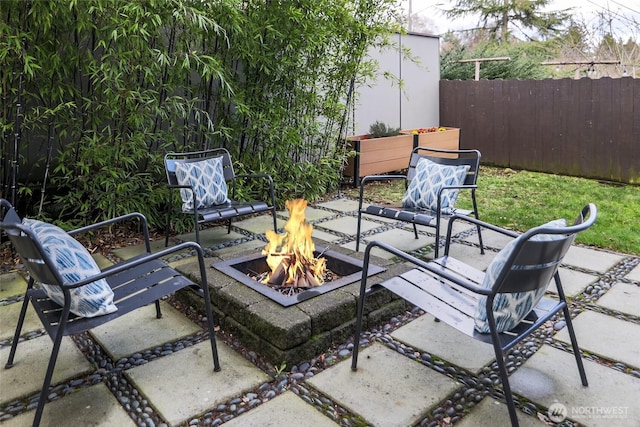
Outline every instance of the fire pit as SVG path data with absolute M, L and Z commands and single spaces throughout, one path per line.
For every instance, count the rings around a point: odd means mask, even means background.
M 214 268 L 234 278 L 241 283 L 249 287 L 285 307 L 290 306 L 352 283 L 360 279 L 362 272 L 362 261 L 318 246 L 314 252 L 316 257 L 320 255 L 326 260 L 326 267 L 339 277 L 319 286 L 309 287 L 301 292 L 290 295 L 277 290 L 268 284 L 263 283 L 253 278 L 269 271 L 269 267 L 267 263 L 267 256 L 259 253 L 246 256 L 213 264 Z M 384 268 L 369 264 L 368 276 L 384 271 Z
M 285 202 L 290 215 L 285 225 L 285 234 L 278 234 L 271 230 L 265 232 L 268 242 L 262 253 L 214 264 L 214 267 L 280 304 L 287 307 L 354 282 L 360 278 L 362 273 L 362 262 L 339 253 L 321 248 L 316 250 L 312 237 L 313 226 L 306 222 L 305 212 L 308 202 L 302 198 Z M 376 266 L 370 266 L 368 276 L 385 270 Z M 331 272 L 332 280 L 325 283 L 326 272 Z

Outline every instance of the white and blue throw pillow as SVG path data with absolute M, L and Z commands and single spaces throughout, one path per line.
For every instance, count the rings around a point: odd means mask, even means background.
M 416 165 L 415 176 L 411 181 L 403 197 L 402 202 L 402 207 L 412 209 L 437 210 L 437 206 L 438 194 L 441 188 L 447 186 L 459 186 L 464 184 L 465 179 L 470 167 L 466 165 L 452 166 L 454 165 L 443 165 L 432 161 L 426 158 L 420 158 Z M 456 188 L 455 190 L 447 190 L 443 192 L 441 203 L 441 212 L 444 214 L 452 214 L 459 192 Z
M 50 258 L 60 274 L 64 284 L 71 284 L 100 273 L 100 269 L 85 247 L 63 230 L 55 225 L 32 219 L 23 219 L 23 225 L 32 231 L 43 247 L 45 252 Z M 81 317 L 94 317 L 114 312 L 118 309 L 113 302 L 114 294 L 106 280 L 102 279 L 70 290 L 71 300 L 70 311 L 74 314 Z M 60 305 L 64 305 L 64 295 L 60 287 L 50 284 L 39 283 L 41 287 L 48 297 Z
M 538 303 L 546 291 L 546 286 L 536 290 L 512 293 L 499 293 L 493 300 L 493 311 L 498 333 L 508 331 L 518 325 Z M 492 288 L 497 278 L 518 241 L 519 237 L 507 244 L 494 258 L 486 270 L 483 282 L 481 286 L 487 289 Z M 476 331 L 483 333 L 489 333 L 490 331 L 486 308 L 487 296 L 482 296 L 478 301 L 474 317 Z M 564 238 L 564 235 L 544 234 L 538 234 L 530 238 L 531 241 L 547 241 Z M 543 224 L 545 227 L 556 228 L 566 227 L 566 222 L 563 218 Z
M 183 204 L 182 209 L 186 212 L 194 210 L 194 205 L 193 194 L 196 196 L 196 204 L 195 208 L 200 209 L 229 202 L 227 195 L 228 189 L 224 178 L 222 157 L 216 157 L 194 162 L 176 162 L 176 178 L 179 185 L 186 185 L 192 187 L 194 193 L 186 189 L 180 189 Z

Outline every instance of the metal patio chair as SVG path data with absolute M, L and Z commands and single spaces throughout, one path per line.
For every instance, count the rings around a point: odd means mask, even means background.
M 13 366 L 27 309 L 31 303 L 53 343 L 34 418 L 33 425 L 38 427 L 50 389 L 51 382 L 63 337 L 80 333 L 104 324 L 154 302 L 156 318 L 161 318 L 159 299 L 184 288 L 198 288 L 203 297 L 212 352 L 214 371 L 220 371 L 213 321 L 213 315 L 202 249 L 196 242 L 187 242 L 151 254 L 149 234 L 145 217 L 136 212 L 65 233 L 50 224 L 37 222 L 39 227 L 53 230 L 55 242 L 46 240 L 36 229 L 25 224 L 19 217 L 10 203 L 4 199 L 0 199 L 0 214 L 4 211 L 0 227 L 7 235 L 29 275 L 28 284 L 5 369 Z M 71 236 L 110 226 L 123 221 L 138 221 L 144 235 L 146 251 L 140 255 L 101 270 L 95 264 L 96 274 L 88 273 L 85 277 L 71 282 L 65 271 L 78 265 L 69 265 L 66 251 L 61 257 L 55 251 L 68 242 L 77 243 Z M 76 291 L 82 291 L 86 287 L 106 283 L 107 290 L 112 296 L 106 304 L 102 299 L 98 305 L 111 307 L 102 314 L 89 314 L 94 317 L 83 317 L 75 312 L 85 306 L 78 303 Z M 199 264 L 201 283 L 194 282 L 171 267 L 162 259 L 173 253 L 186 250 L 195 251 Z M 51 289 L 63 299 L 62 304 L 55 302 L 44 289 Z
M 235 174 L 230 154 L 225 148 L 215 148 L 208 150 L 178 153 L 174 152 L 165 154 L 164 161 L 169 191 L 169 203 L 168 208 L 165 241 L 165 246 L 168 246 L 172 215 L 176 212 L 193 216 L 195 228 L 196 242 L 200 243 L 199 229 L 201 224 L 227 220 L 229 233 L 231 229 L 231 223 L 233 219 L 248 215 L 270 212 L 273 218 L 274 232 L 277 232 L 276 211 L 274 185 L 272 177 L 266 174 Z M 207 182 L 203 185 L 196 179 L 189 182 L 181 182 L 176 170 L 183 166 L 193 166 L 199 163 L 221 159 L 221 173 L 195 177 L 204 178 Z M 238 201 L 234 200 L 238 191 L 238 181 L 245 182 L 251 181 L 262 181 L 263 196 L 260 200 Z M 202 203 L 206 195 L 208 185 L 218 189 L 222 188 L 225 197 L 209 200 L 210 203 Z M 180 190 L 182 198 L 182 208 L 178 210 L 174 204 L 174 194 L 176 189 Z M 229 197 L 225 196 L 230 185 Z
M 565 295 L 558 272 L 562 260 L 578 233 L 591 227 L 597 218 L 596 205 L 590 204 L 583 209 L 573 225 L 567 226 L 550 223 L 529 230 L 521 235 L 465 216 L 454 216 L 449 223 L 444 256 L 429 262 L 425 262 L 384 243 L 374 241 L 368 244 L 365 251 L 363 271 L 367 270 L 372 249 L 377 247 L 415 266 L 417 268 L 368 288 L 366 275 L 362 276 L 358 304 L 352 363 L 352 370 L 357 370 L 358 354 L 364 314 L 365 297 L 382 289 L 387 289 L 472 338 L 493 345 L 505 399 L 507 404 L 512 426 L 518 426 L 517 413 L 509 382 L 504 360 L 507 352 L 558 313 L 563 316 L 570 338 L 575 359 L 583 387 L 588 384 Z M 485 273 L 449 256 L 453 224 L 455 220 L 463 220 L 514 238 L 494 259 Z M 542 296 L 553 279 L 557 290 L 557 299 Z M 502 302 L 506 302 L 505 298 L 518 298 L 513 303 L 513 311 L 506 313 L 501 312 Z M 488 329 L 488 333 L 481 332 L 483 327 Z
M 449 150 L 421 147 L 416 147 L 411 154 L 406 175 L 372 175 L 363 177 L 360 182 L 359 202 L 357 224 L 356 251 L 360 250 L 362 214 L 406 222 L 412 224 L 415 238 L 418 239 L 417 225 L 435 227 L 435 259 L 439 253 L 440 227 L 442 217 L 449 218 L 455 214 L 466 215 L 472 215 L 479 220 L 476 196 L 477 181 L 480 163 L 481 153 L 477 150 Z M 372 204 L 363 208 L 366 184 L 376 181 L 389 181 L 391 180 L 403 180 L 405 185 L 405 197 L 413 188 L 418 197 L 427 196 L 418 193 L 426 189 L 433 192 L 432 204 L 423 206 L 408 206 L 404 203 L 395 205 L 380 205 Z M 412 182 L 422 173 L 417 171 L 419 163 L 423 158 L 440 166 L 459 169 L 467 167 L 466 173 L 462 173 L 457 183 L 452 183 L 455 179 L 441 181 L 431 188 L 427 185 L 417 185 L 413 187 Z M 445 206 L 452 191 L 464 191 L 470 191 L 473 210 L 466 210 Z M 484 253 L 484 249 L 480 227 L 477 227 L 481 253 Z M 452 200 L 454 205 L 458 193 Z

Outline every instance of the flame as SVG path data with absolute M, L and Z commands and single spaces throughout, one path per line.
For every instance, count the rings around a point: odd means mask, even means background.
M 326 258 L 314 258 L 315 246 L 311 238 L 313 229 L 312 225 L 306 222 L 305 212 L 308 202 L 302 198 L 284 202 L 290 214 L 289 220 L 285 223 L 285 233 L 281 235 L 271 230 L 265 231 L 268 242 L 261 254 L 267 255 L 266 260 L 271 272 L 262 282 L 269 283 L 280 282 L 284 285 L 309 287 L 322 285 L 323 281 L 323 276 L 326 265 Z M 278 272 L 278 276 L 282 276 L 285 280 L 273 278 L 274 272 Z

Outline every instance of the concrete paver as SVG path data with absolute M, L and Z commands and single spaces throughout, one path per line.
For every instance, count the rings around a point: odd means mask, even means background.
M 640 282 L 640 265 L 639 263 L 626 277 L 626 278 L 633 281 Z
M 222 342 L 218 341 L 217 346 L 222 368 L 220 372 L 214 372 L 210 344 L 208 340 L 129 370 L 125 374 L 153 404 L 159 413 L 171 426 L 175 426 L 211 409 L 235 396 L 252 389 L 269 380 L 268 376 Z
M 415 424 L 428 412 L 431 407 L 454 391 L 459 385 L 455 381 L 403 356 L 396 352 L 380 344 L 374 344 L 360 352 L 357 372 L 351 371 L 351 359 L 345 360 L 313 377 L 307 381 L 312 386 L 362 417 L 373 426 L 402 427 Z
M 318 427 L 334 427 L 338 424 L 333 421 L 314 407 L 305 402 L 291 391 L 287 391 L 281 395 L 234 419 L 224 424 L 230 427 L 280 427 L 292 425 L 292 423 L 299 423 L 299 425 Z
M 46 404 L 43 412 L 41 426 L 56 426 L 109 427 L 113 426 L 124 427 L 136 427 L 135 423 L 109 390 L 102 382 L 93 386 L 82 389 L 65 397 Z M 32 410 L 21 414 L 2 423 L 2 427 L 21 427 L 30 426 L 36 411 Z
M 0 281 L 0 299 L 4 299 L 21 295 L 24 295 L 27 285 L 27 283 L 21 275 L 12 271 L 11 273 L 3 274 Z
M 609 359 L 619 361 L 636 368 L 640 368 L 640 340 L 629 337 L 640 337 L 640 324 L 636 324 L 603 314 L 591 311 L 584 311 L 573 320 L 576 336 L 580 347 L 594 353 Z M 557 333 L 554 338 L 564 342 L 570 342 L 566 328 Z
M 0 379 L 0 402 L 8 402 L 15 399 L 37 393 L 41 389 L 52 348 L 52 342 L 47 334 L 39 337 L 19 343 L 17 348 L 13 367 L 9 369 L 2 369 Z M 58 357 L 52 380 L 52 386 L 56 384 L 92 371 L 92 367 L 87 360 L 69 337 L 64 337 Z M 0 359 L 4 365 L 9 357 L 10 346 L 0 348 Z
M 561 283 L 567 297 L 575 297 L 585 290 L 588 285 L 592 284 L 598 280 L 598 276 L 593 275 L 579 271 L 566 268 L 560 266 L 559 272 Z M 548 292 L 556 293 L 556 288 L 553 284 L 548 287 Z
M 436 322 L 434 317 L 429 314 L 425 314 L 394 331 L 391 336 L 415 349 L 420 349 L 472 372 L 478 372 L 481 368 L 490 364 L 495 358 L 495 353 L 491 345 L 473 339 L 442 322 Z
M 316 224 L 314 227 L 322 228 L 331 231 L 355 236 L 357 229 L 357 218 L 346 216 Z M 364 232 L 381 226 L 382 225 L 371 221 L 362 220 L 361 225 L 361 232 Z
M 588 360 L 584 361 L 589 387 L 582 386 L 573 354 L 544 345 L 509 378 L 513 392 L 548 408 L 552 405 L 565 410 L 568 418 L 577 422 L 582 426 L 597 427 L 637 427 L 640 423 L 640 408 L 637 403 L 640 392 L 640 378 L 633 377 Z
M 370 242 L 375 240 L 387 243 L 388 244 L 406 252 L 411 252 L 434 243 L 434 238 L 430 236 L 419 235 L 419 239 L 415 239 L 413 231 L 401 229 L 393 229 L 367 236 L 365 241 Z M 360 249 L 363 253 L 366 246 L 361 242 Z
M 159 319 L 156 318 L 155 305 L 152 304 L 134 311 L 94 329 L 89 332 L 110 355 L 114 361 L 137 352 L 157 346 L 182 338 L 200 331 L 200 327 L 192 322 L 167 303 L 161 301 L 161 309 L 163 317 Z
M 602 306 L 609 309 L 618 311 L 640 317 L 640 286 L 619 282 L 614 284 L 610 290 L 598 300 L 598 305 Z
M 475 406 L 470 414 L 462 418 L 459 422 L 455 424 L 455 427 L 469 427 L 492 426 L 506 426 L 510 425 L 510 419 L 507 406 L 502 402 L 496 400 L 490 397 L 485 397 L 480 403 Z M 518 410 L 517 416 L 520 427 L 539 427 L 549 425 L 535 416 L 526 414 Z
M 42 330 L 44 329 L 36 313 L 31 305 L 29 305 L 27 311 L 21 333 L 23 335 L 36 331 Z M 18 319 L 22 306 L 22 302 L 1 306 L 0 307 L 0 319 Z M 0 340 L 12 338 L 15 332 L 16 324 L 12 322 L 0 322 Z
M 264 234 L 268 230 L 273 230 L 273 217 L 270 215 L 260 215 L 258 216 L 250 217 L 236 221 L 232 221 L 232 225 L 236 227 L 250 232 L 254 234 Z M 282 229 L 285 224 L 285 220 L 279 219 L 281 218 L 276 218 L 276 224 L 278 229 Z
M 359 203 L 358 201 L 344 198 L 340 198 L 326 202 L 320 203 L 317 205 L 329 209 L 330 209 L 342 212 L 357 212 Z
M 569 265 L 586 269 L 587 270 L 603 273 L 611 268 L 621 261 L 624 257 L 623 255 L 610 253 L 602 251 L 596 251 L 589 248 L 577 246 L 572 246 L 563 259 L 563 263 Z
M 307 222 L 316 221 L 322 219 L 328 218 L 336 215 L 336 213 L 329 211 L 315 208 L 308 206 L 305 210 L 305 217 Z M 287 209 L 284 211 L 279 211 L 278 214 L 288 219 L 290 215 Z

